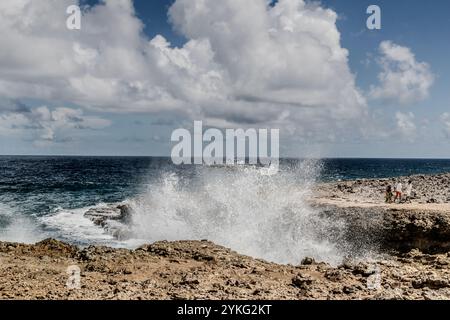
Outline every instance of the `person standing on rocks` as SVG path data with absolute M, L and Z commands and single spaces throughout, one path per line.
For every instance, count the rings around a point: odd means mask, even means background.
M 396 191 L 395 193 L 394 204 L 398 198 L 399 199 L 399 203 L 401 202 L 402 198 L 402 183 L 399 181 L 396 186 L 395 191 Z
M 411 199 L 412 193 L 412 182 L 413 181 L 409 180 L 406 188 L 406 199 L 407 201 Z
M 392 189 L 391 185 L 388 185 L 386 188 L 385 198 L 385 202 L 388 203 L 392 203 L 392 198 L 393 196 Z

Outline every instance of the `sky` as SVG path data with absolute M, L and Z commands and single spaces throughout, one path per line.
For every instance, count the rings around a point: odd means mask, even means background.
M 2 0 L 0 6 L 0 154 L 71 155 L 141 155 L 168 156 L 174 144 L 170 140 L 172 131 L 178 128 L 190 129 L 195 121 L 203 121 L 205 128 L 280 128 L 280 152 L 283 157 L 337 157 L 450 158 L 450 40 L 450 1 L 397 0 L 393 1 L 339 0 L 308 1 L 300 0 L 221 0 L 134 0 L 82 1 L 70 0 Z M 66 27 L 67 7 L 74 4 L 82 7 L 81 30 L 70 30 Z M 368 6 L 376 4 L 381 8 L 381 30 L 369 30 L 366 25 Z

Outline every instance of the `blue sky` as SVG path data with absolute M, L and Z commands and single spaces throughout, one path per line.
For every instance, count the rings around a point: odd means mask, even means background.
M 363 63 L 368 54 L 376 54 L 380 42 L 387 39 L 404 46 L 411 48 L 418 60 L 428 62 L 437 78 L 430 91 L 430 97 L 423 101 L 403 107 L 398 107 L 394 104 L 371 103 L 371 107 L 393 112 L 397 108 L 414 112 L 417 119 L 437 118 L 441 114 L 450 110 L 449 94 L 450 82 L 450 63 L 448 58 L 450 51 L 450 41 L 446 41 L 450 33 L 450 2 L 443 0 L 430 1 L 408 0 L 382 1 L 360 0 L 351 0 L 339 1 L 328 0 L 321 3 L 333 9 L 342 17 L 337 22 L 342 38 L 342 45 L 349 50 L 349 63 L 352 69 L 357 75 L 357 85 L 366 90 L 376 81 L 378 67 L 375 62 L 367 66 Z M 432 139 L 425 142 L 390 146 L 383 143 L 370 145 L 376 152 L 364 152 L 371 156 L 384 155 L 388 157 L 450 157 L 448 140 Z M 365 26 L 366 15 L 365 10 L 371 4 L 378 4 L 382 11 L 382 29 L 375 31 L 367 30 Z M 434 134 L 440 135 L 439 128 Z
M 336 26 L 341 38 L 341 47 L 348 50 L 348 65 L 351 74 L 331 79 L 337 83 L 351 80 L 352 75 L 356 80 L 354 86 L 366 101 L 360 108 L 366 108 L 365 121 L 372 126 L 371 121 L 377 122 L 369 132 L 361 133 L 364 129 L 359 128 L 358 117 L 341 126 L 337 123 L 343 115 L 337 115 L 326 119 L 320 112 L 311 116 L 319 125 L 304 129 L 311 121 L 276 122 L 290 129 L 289 134 L 281 132 L 282 155 L 295 156 L 360 157 L 450 157 L 450 120 L 446 123 L 444 114 L 450 111 L 450 64 L 447 59 L 450 48 L 450 2 L 443 0 L 426 1 L 418 0 L 373 1 L 359 0 L 324 0 L 319 3 L 320 7 L 332 9 L 338 16 Z M 24 104 L 30 111 L 45 105 L 49 111 L 64 107 L 61 123 L 48 125 L 43 118 L 42 112 L 18 120 L 9 106 L 0 106 L 5 110 L 3 123 L 18 121 L 17 125 L 11 126 L 0 132 L 0 154 L 75 154 L 98 155 L 169 155 L 171 147 L 170 136 L 173 129 L 182 126 L 189 126 L 195 118 L 190 117 L 199 107 L 191 101 L 193 107 L 185 112 L 182 107 L 152 106 L 149 110 L 136 108 L 128 109 L 125 102 L 122 106 L 111 108 L 110 103 L 72 99 L 71 93 L 40 95 L 41 90 L 33 96 L 16 89 L 19 93 L 9 94 L 11 87 L 0 91 L 0 105 Z M 382 87 L 377 78 L 382 70 L 380 44 L 385 41 L 409 50 L 413 55 L 417 64 L 426 63 L 433 78 L 432 84 L 426 90 L 426 96 L 403 103 L 392 97 L 386 99 L 372 98 L 371 88 Z M 160 35 L 172 44 L 171 49 L 182 46 L 202 32 L 180 20 L 181 30 L 176 30 L 168 18 L 168 10 L 174 4 L 175 0 L 157 0 L 153 1 L 135 0 L 134 5 L 136 16 L 144 26 L 142 39 L 149 41 Z M 211 125 L 236 117 L 247 118 L 248 114 L 267 113 L 253 117 L 264 120 L 255 126 L 269 126 L 270 115 L 284 113 L 283 103 L 272 106 L 255 107 L 247 101 L 244 105 L 237 104 L 231 117 L 219 108 L 198 113 L 211 120 Z M 380 5 L 382 15 L 382 30 L 368 30 L 366 26 L 366 8 L 372 4 Z M 32 69 L 31 63 L 24 58 L 8 64 L 8 71 L 12 78 L 2 80 L 16 83 L 18 78 L 27 83 L 39 79 L 39 67 L 31 80 L 29 73 L 11 72 L 13 67 L 22 63 Z M 83 28 L 73 42 L 81 42 L 85 49 L 90 45 L 101 55 L 103 51 L 83 35 Z M 330 140 L 314 138 L 326 131 L 327 125 L 331 132 L 327 136 L 334 135 Z M 165 75 L 161 83 L 169 93 L 174 91 Z M 310 112 L 302 111 L 297 115 L 291 115 L 291 119 L 303 119 Z M 219 45 L 211 37 L 212 49 L 217 56 Z M 82 1 L 92 7 L 98 6 L 98 1 Z M 180 5 L 184 18 L 188 17 L 189 11 Z M 76 116 L 65 109 L 82 110 Z M 73 118 L 86 124 L 78 126 L 73 122 Z M 46 75 L 54 82 L 63 80 Z M 116 15 L 107 21 L 113 25 Z M 257 98 L 266 100 L 269 93 Z M 34 128 L 32 124 L 37 118 L 39 123 Z M 59 14 L 56 9 L 48 15 Z M 129 83 L 135 83 L 130 75 Z M 338 127 L 346 127 L 340 133 Z M 241 10 L 250 10 L 243 5 Z M 49 10 L 55 4 L 49 3 Z M 67 16 L 61 15 L 62 22 Z M 294 91 L 292 97 L 298 97 Z M 113 14 L 109 11 L 103 15 Z M 186 82 L 192 86 L 194 82 Z

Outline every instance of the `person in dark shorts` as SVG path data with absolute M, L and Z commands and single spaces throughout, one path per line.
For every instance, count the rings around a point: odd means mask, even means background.
M 392 203 L 392 196 L 393 198 L 392 188 L 389 184 L 386 188 L 385 197 L 385 202 L 388 203 Z

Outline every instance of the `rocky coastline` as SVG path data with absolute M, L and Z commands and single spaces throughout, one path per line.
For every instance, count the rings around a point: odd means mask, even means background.
M 281 265 L 246 256 L 208 241 L 194 241 L 160 242 L 140 247 L 134 250 L 95 247 L 81 248 L 50 239 L 31 245 L 12 243 L 0 243 L 0 299 L 296 299 L 332 299 L 336 300 L 361 299 L 450 299 L 450 174 L 402 177 L 394 179 L 376 179 L 326 183 L 318 185 L 310 204 L 320 209 L 320 214 L 330 219 L 345 221 L 347 231 L 343 236 L 356 247 L 375 246 L 379 253 L 376 258 L 364 259 L 346 259 L 337 267 L 306 257 L 297 265 Z M 386 185 L 409 180 L 413 181 L 415 196 L 407 202 L 398 204 L 384 204 L 384 192 Z M 104 213 L 90 212 L 86 214 L 93 222 L 106 228 L 111 228 L 126 221 L 130 214 L 126 207 L 108 208 Z M 70 276 L 67 272 L 69 266 L 77 266 L 80 271 L 80 288 L 71 288 L 66 284 Z M 126 236 L 118 232 L 117 237 Z

